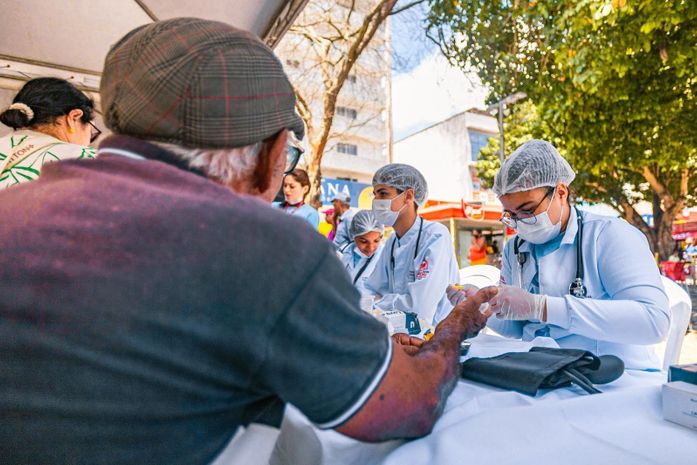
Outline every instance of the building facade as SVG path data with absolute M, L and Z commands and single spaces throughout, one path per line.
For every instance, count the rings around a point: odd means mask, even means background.
M 498 133 L 497 119 L 480 109 L 470 109 L 419 131 L 396 142 L 394 146 L 394 162 L 410 164 L 418 168 L 429 182 L 429 200 L 439 202 L 464 202 L 498 205 L 494 192 L 482 188 L 475 167 L 481 148 L 487 145 L 490 137 L 496 137 Z
M 419 210 L 424 218 L 440 222 L 450 230 L 458 265 L 462 268 L 470 265 L 469 252 L 472 242 L 472 231 L 481 230 L 490 247 L 487 255 L 490 264 L 496 265 L 503 242 L 505 230 L 499 220 L 501 213 L 501 206 L 493 192 L 482 187 L 475 167 L 481 148 L 487 145 L 490 137 L 498 137 L 497 119 L 480 109 L 470 109 L 408 136 L 396 142 L 394 146 L 394 162 L 410 164 L 418 168 L 427 180 L 429 189 L 429 201 L 426 208 Z
M 325 204 L 332 190 L 351 190 L 353 206 L 369 208 L 369 203 L 360 205 L 355 195 L 359 188 L 361 193 L 371 181 L 375 171 L 389 161 L 392 142 L 391 109 L 391 58 L 389 18 L 378 30 L 371 42 L 355 63 L 338 96 L 335 113 L 329 139 L 322 158 L 323 192 L 322 199 Z M 371 0 L 340 1 L 310 0 L 296 22 L 276 48 L 276 52 L 282 61 L 292 82 L 311 110 L 313 124 L 317 129 L 322 125 L 326 80 L 331 79 L 337 74 L 330 63 L 338 58 L 331 50 L 327 53 L 324 49 L 311 47 L 306 33 L 311 31 L 326 37 L 327 28 L 335 28 L 341 31 L 355 30 L 375 3 Z M 346 42 L 337 41 L 336 53 L 346 49 Z

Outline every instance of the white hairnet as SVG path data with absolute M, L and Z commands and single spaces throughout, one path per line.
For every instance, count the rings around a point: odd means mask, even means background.
M 384 226 L 378 222 L 372 212 L 372 210 L 362 210 L 357 212 L 352 219 L 349 229 L 349 235 L 352 240 L 357 236 L 359 236 L 374 231 L 384 235 Z
M 569 185 L 575 179 L 575 174 L 568 162 L 563 158 L 552 144 L 546 141 L 533 139 L 518 147 L 505 161 L 495 177 L 493 189 L 497 196 L 518 192 L 531 190 L 539 187 L 554 186 L 559 182 Z
M 422 206 L 425 203 L 428 196 L 428 189 L 426 181 L 422 174 L 418 170 L 412 166 L 404 164 L 395 163 L 381 167 L 375 174 L 372 181 L 373 186 L 380 184 L 390 186 L 403 191 L 409 188 L 413 189 L 415 197 L 415 201 L 418 206 Z

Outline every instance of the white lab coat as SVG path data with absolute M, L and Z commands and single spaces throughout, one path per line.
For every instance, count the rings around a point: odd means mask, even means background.
M 544 254 L 542 247 L 523 242 L 518 252 L 528 254 L 521 273 L 514 250 L 514 238 L 508 241 L 503 254 L 501 279 L 504 283 L 528 289 L 538 268 L 539 293 L 547 296 L 547 324 L 536 321 L 506 321 L 491 317 L 488 326 L 505 336 L 530 340 L 537 335 L 547 335 L 555 339 L 561 347 L 585 349 L 598 355 L 611 354 L 622 358 L 627 368 L 642 369 L 660 369 L 660 363 L 652 345 L 666 338 L 671 323 L 667 296 L 663 288 L 658 268 L 643 234 L 624 220 L 584 212 L 582 248 L 584 260 L 584 283 L 587 289 L 587 298 L 577 298 L 569 295 L 569 285 L 576 276 L 576 243 L 578 228 L 575 208 L 572 208 L 568 224 L 559 247 Z
M 398 310 L 416 313 L 422 319 L 435 325 L 450 313 L 452 307 L 445 294 L 448 284 L 459 282 L 459 273 L 449 232 L 442 224 L 424 220 L 418 217 L 414 224 L 401 239 L 395 233 L 385 242 L 384 250 L 372 274 L 365 283 L 365 287 L 370 293 L 383 296 L 374 306 L 384 310 Z M 417 252 L 416 245 L 420 224 L 423 220 L 423 224 Z M 391 263 L 392 250 L 394 253 L 394 269 Z
M 365 282 L 374 270 L 383 250 L 383 246 L 381 243 L 370 258 L 366 258 L 358 254 L 358 249 L 353 241 L 342 251 L 341 260 L 347 271 L 354 286 L 363 295 L 372 293 L 365 289 Z M 356 276 L 360 271 L 360 276 Z M 367 267 L 365 262 L 368 262 Z

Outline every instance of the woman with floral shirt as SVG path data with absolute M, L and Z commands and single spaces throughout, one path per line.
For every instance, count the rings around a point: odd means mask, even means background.
M 59 78 L 38 78 L 27 82 L 15 97 L 12 104 L 0 114 L 0 122 L 14 129 L 10 134 L 0 138 L 0 189 L 38 178 L 44 163 L 66 159 L 94 158 L 96 150 L 87 146 L 97 138 L 100 132 L 91 122 L 94 115 L 94 102 L 70 83 Z

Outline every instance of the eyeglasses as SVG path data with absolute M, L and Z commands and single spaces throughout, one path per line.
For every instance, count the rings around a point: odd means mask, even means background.
M 296 167 L 298 163 L 300 158 L 304 152 L 304 149 L 297 145 L 296 145 L 289 141 L 287 148 L 287 160 L 284 172 L 286 175 L 293 171 Z
M 92 143 L 101 135 L 102 131 L 95 125 L 90 121 L 87 123 L 92 127 L 91 132 L 90 139 L 90 143 Z
M 540 201 L 531 209 L 521 210 L 515 214 L 514 214 L 509 211 L 505 210 L 500 220 L 505 225 L 515 229 L 518 222 L 529 225 L 535 224 L 537 221 L 537 217 L 534 212 L 538 209 L 542 202 L 554 192 L 555 188 L 553 187 L 548 187 L 547 191 Z

